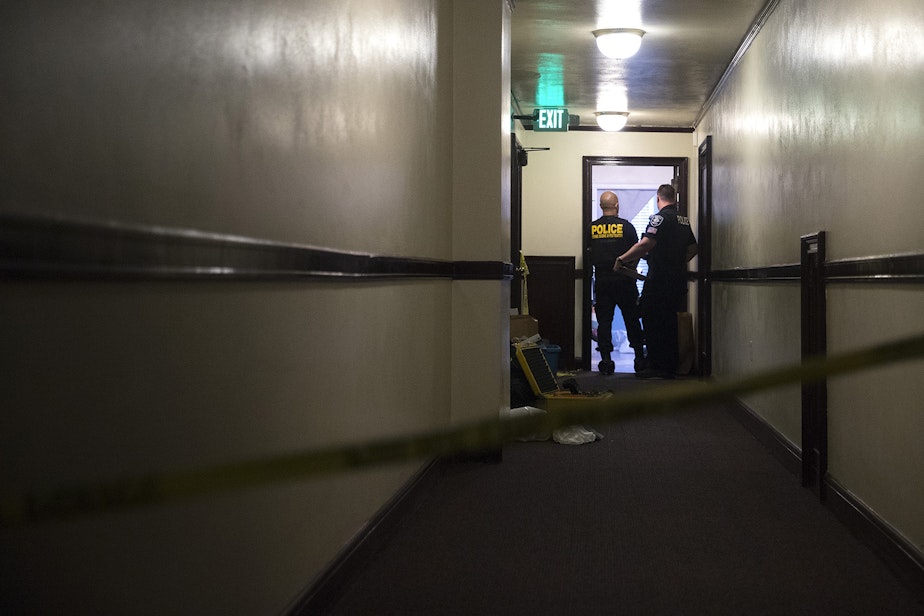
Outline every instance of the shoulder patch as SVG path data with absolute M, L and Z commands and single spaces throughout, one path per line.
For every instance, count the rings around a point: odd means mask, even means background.
M 649 226 L 656 227 L 660 226 L 664 219 L 660 214 L 655 214 L 650 217 L 649 222 Z

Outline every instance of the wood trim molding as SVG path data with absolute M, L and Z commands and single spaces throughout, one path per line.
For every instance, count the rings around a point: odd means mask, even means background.
M 437 458 L 422 467 L 372 518 L 335 558 L 292 603 L 284 612 L 288 616 L 304 616 L 327 613 L 342 595 L 348 584 L 362 568 L 382 547 L 394 533 L 408 513 L 418 506 L 446 470 L 452 459 L 447 458 Z
M 800 248 L 802 277 L 800 282 L 801 356 L 803 362 L 815 357 L 827 357 L 827 308 L 825 275 L 826 249 L 826 231 L 819 232 L 801 237 Z M 828 408 L 827 377 L 801 384 L 801 436 L 802 458 L 801 480 L 803 487 L 812 489 L 820 499 L 824 499 L 824 493 L 828 459 Z
M 745 426 L 760 443 L 765 446 L 774 457 L 794 476 L 799 476 L 801 469 L 801 453 L 798 447 L 786 438 L 774 428 L 762 417 L 755 412 L 738 398 L 728 404 L 729 411 L 741 424 Z
M 452 276 L 453 280 L 489 280 L 512 279 L 514 275 L 514 268 L 511 263 L 507 263 L 487 261 L 453 261 Z
M 829 475 L 825 476 L 825 496 L 824 505 L 857 537 L 877 555 L 888 566 L 891 571 L 911 589 L 922 603 L 924 603 L 924 554 L 879 517 L 848 490 Z
M 442 278 L 464 280 L 503 280 L 513 278 L 513 265 L 502 261 L 451 261 L 359 253 L 183 229 L 138 226 L 50 217 L 0 215 L 0 279 L 202 280 L 207 279 L 240 280 L 319 279 L 325 280 L 419 278 Z
M 691 134 L 696 130 L 692 127 L 678 126 L 626 126 L 618 132 L 627 133 L 680 133 Z M 606 132 L 601 127 L 590 125 L 579 125 L 577 126 L 569 126 L 569 131 L 602 132 Z M 527 130 L 532 130 L 531 125 L 529 128 L 523 127 Z
M 781 281 L 798 282 L 801 278 L 801 268 L 799 264 L 788 264 L 753 268 L 740 268 L 721 270 L 714 270 L 705 274 L 711 282 L 768 282 Z
M 904 282 L 917 283 L 924 282 L 924 254 L 907 254 L 903 255 L 886 256 L 830 261 L 825 264 L 825 278 L 830 283 L 873 283 L 880 282 L 899 283 Z
M 866 257 L 825 262 L 824 280 L 827 284 L 842 283 L 924 283 L 924 254 L 906 254 L 901 255 Z M 700 275 L 708 277 L 711 282 L 797 282 L 801 280 L 801 266 L 797 264 L 785 264 L 763 267 L 716 270 Z

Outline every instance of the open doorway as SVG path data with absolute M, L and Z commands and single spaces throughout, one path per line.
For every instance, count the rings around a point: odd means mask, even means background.
M 596 371 L 600 358 L 596 345 L 597 322 L 594 308 L 593 285 L 593 270 L 588 259 L 590 247 L 589 223 L 603 214 L 598 201 L 601 193 L 609 189 L 617 194 L 620 204 L 620 217 L 630 220 L 639 235 L 645 231 L 649 215 L 656 213 L 656 190 L 662 184 L 673 184 L 678 193 L 678 205 L 681 212 L 688 212 L 688 161 L 682 158 L 584 157 L 583 216 L 583 261 L 582 352 L 582 369 Z M 611 358 L 614 362 L 616 372 L 633 373 L 634 352 L 629 346 L 621 313 L 617 307 L 614 315 L 612 339 L 615 348 Z M 641 260 L 638 271 L 647 274 L 647 261 Z M 638 282 L 640 292 L 643 283 Z

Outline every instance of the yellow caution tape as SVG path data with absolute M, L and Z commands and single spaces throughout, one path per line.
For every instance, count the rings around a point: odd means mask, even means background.
M 521 291 L 521 315 L 529 315 L 529 311 L 527 278 L 529 274 L 529 269 L 522 249 L 519 254 L 519 270 L 521 273 L 522 282 Z
M 829 376 L 924 356 L 924 334 L 897 341 L 825 358 L 813 358 L 799 364 L 769 370 L 723 383 L 707 384 L 695 381 L 680 381 L 661 388 L 611 397 L 599 405 L 506 419 L 487 420 L 424 433 L 186 471 L 167 472 L 95 484 L 77 485 L 48 491 L 0 496 L 0 527 L 9 527 L 94 513 L 162 503 L 179 499 L 292 480 L 384 463 L 442 456 L 464 451 L 497 448 L 514 437 L 537 433 L 547 433 L 573 424 L 612 422 L 630 417 L 690 407 L 776 386 L 817 381 Z

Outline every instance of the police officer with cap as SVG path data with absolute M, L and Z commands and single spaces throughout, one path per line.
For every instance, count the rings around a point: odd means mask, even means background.
M 678 343 L 678 322 L 677 313 L 685 310 L 687 290 L 687 262 L 697 254 L 697 244 L 688 218 L 679 214 L 676 202 L 676 191 L 670 184 L 663 184 L 658 188 L 657 197 L 659 212 L 651 216 L 647 227 L 640 240 L 616 259 L 616 270 L 627 267 L 636 260 L 643 257 L 647 259 L 649 268 L 639 304 L 645 334 L 648 367 L 636 374 L 640 378 L 673 378 L 679 362 Z

